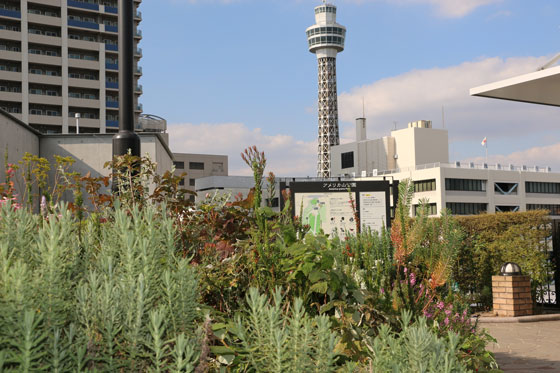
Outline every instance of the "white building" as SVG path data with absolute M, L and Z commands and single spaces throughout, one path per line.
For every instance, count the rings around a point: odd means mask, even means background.
M 421 121 L 409 123 L 408 128 L 394 131 L 388 136 L 380 139 L 368 140 L 365 136 L 366 130 L 365 119 L 359 118 L 356 124 L 357 142 L 332 147 L 332 175 L 369 179 L 368 178 L 392 177 L 396 180 L 410 179 L 414 181 L 415 189 L 413 214 L 421 199 L 428 199 L 430 214 L 437 215 L 446 207 L 454 214 L 467 215 L 485 212 L 525 211 L 535 209 L 548 209 L 552 215 L 560 215 L 560 173 L 552 173 L 549 167 L 462 163 L 449 161 L 447 130 L 431 128 L 431 121 Z

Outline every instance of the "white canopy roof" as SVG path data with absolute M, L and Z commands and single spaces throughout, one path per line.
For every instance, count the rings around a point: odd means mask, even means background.
M 484 85 L 470 89 L 470 95 L 484 97 L 524 102 L 547 105 L 560 106 L 560 65 L 550 68 L 535 72 L 522 75 L 501 81 Z

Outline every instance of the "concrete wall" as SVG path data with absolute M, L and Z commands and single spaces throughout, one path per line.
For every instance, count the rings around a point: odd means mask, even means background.
M 448 134 L 447 130 L 427 128 L 419 128 L 413 127 L 391 132 L 391 136 L 395 138 L 396 167 L 401 169 L 425 164 L 441 162 L 444 163 L 449 163 L 448 140 Z
M 7 150 L 8 158 L 8 163 L 17 164 L 22 158 L 26 152 L 37 155 L 39 152 L 39 133 L 19 120 L 0 109 L 0 150 L 1 154 L 0 173 L 0 183 L 5 182 L 4 163 L 4 156 Z M 16 188 L 19 194 L 21 194 L 20 185 L 16 184 Z
M 175 164 L 175 175 L 187 174 L 184 178 L 184 183 L 183 188 L 195 192 L 195 180 L 206 177 L 213 176 L 228 176 L 228 156 L 224 155 L 201 154 L 183 153 L 173 153 Z M 204 166 L 202 170 L 190 168 L 190 162 L 204 163 Z M 182 168 L 180 164 L 182 161 Z
M 84 176 L 89 173 L 92 177 L 107 176 L 110 174 L 110 170 L 103 167 L 105 163 L 112 159 L 112 134 L 76 134 L 62 135 L 58 134 L 56 135 L 42 135 L 40 143 L 40 156 L 45 158 L 54 165 L 55 160 L 54 155 L 65 156 L 70 156 L 76 160 L 71 170 L 77 172 Z M 144 155 L 148 154 L 151 160 L 157 163 L 156 173 L 162 174 L 166 171 L 171 170 L 172 162 L 172 154 L 167 146 L 157 134 L 140 134 L 141 142 L 141 154 Z M 49 176 L 49 180 L 54 180 L 56 170 L 51 169 Z M 65 195 L 66 198 L 71 199 L 71 195 Z

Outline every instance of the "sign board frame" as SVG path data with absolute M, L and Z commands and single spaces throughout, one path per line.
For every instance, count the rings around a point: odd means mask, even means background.
M 385 204 L 384 215 L 385 218 L 383 223 L 388 230 L 391 226 L 391 187 L 395 193 L 397 184 L 386 180 L 369 180 L 365 181 L 347 180 L 326 180 L 322 181 L 292 181 L 288 184 L 283 181 L 280 185 L 281 190 L 290 189 L 290 199 L 292 212 L 292 216 L 296 216 L 301 206 L 296 206 L 297 195 L 311 194 L 322 195 L 326 197 L 335 195 L 333 193 L 340 194 L 339 198 L 345 201 L 341 203 L 347 203 L 350 209 L 349 192 L 353 193 L 355 202 L 356 212 L 361 223 L 359 229 L 363 229 L 361 208 L 363 203 L 368 203 L 365 196 L 367 193 L 376 194 L 372 197 L 383 195 Z

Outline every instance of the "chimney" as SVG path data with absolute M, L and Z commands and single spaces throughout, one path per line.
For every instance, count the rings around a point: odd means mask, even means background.
M 356 121 L 356 142 L 367 140 L 366 122 L 366 118 L 357 118 Z

